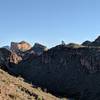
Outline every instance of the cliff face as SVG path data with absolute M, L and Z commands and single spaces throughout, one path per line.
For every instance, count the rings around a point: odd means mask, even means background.
M 7 68 L 8 66 L 9 68 L 9 59 L 11 58 L 9 58 L 11 54 L 12 53 L 8 50 L 4 48 L 0 48 L 0 64 L 1 68 L 6 70 Z M 5 67 L 4 68 L 4 66 L 5 66 Z
M 10 72 L 11 67 L 15 67 L 12 65 L 15 65 L 19 63 L 19 62 L 23 59 L 14 52 L 12 52 L 4 48 L 0 48 L 0 68 Z
M 12 53 L 11 52 L 10 61 L 11 62 L 15 64 L 19 63 L 23 58 L 23 60 L 26 59 L 33 51 L 31 49 L 31 45 L 28 43 L 24 41 L 22 41 L 18 43 L 14 42 L 12 42 L 11 45 L 10 49 Z
M 33 49 L 30 44 L 24 41 L 22 41 L 18 43 L 14 42 L 12 42 L 11 45 L 10 49 L 8 49 L 4 47 L 0 49 L 0 65 L 3 66 L 3 65 L 6 66 L 6 69 L 10 69 L 12 66 L 12 68 L 23 60 L 24 61 L 28 60 L 29 58 L 31 60 L 32 59 L 37 56 L 38 56 L 43 53 L 46 49 L 46 47 L 38 43 L 35 43 L 34 47 L 33 45 Z
M 19 57 L 24 60 L 28 59 L 30 55 L 33 56 L 31 55 L 35 56 L 38 55 L 38 56 L 42 54 L 43 52 L 47 50 L 47 47 L 41 44 L 37 43 L 36 42 L 32 48 L 31 45 L 28 43 L 24 41 L 22 41 L 18 43 L 14 42 L 12 42 L 11 45 L 10 49 L 14 56 L 18 56 L 17 59 Z M 13 56 L 13 58 L 14 58 L 14 57 Z
M 28 59 L 27 61 L 23 61 L 17 66 L 17 70 L 19 73 L 21 75 L 26 79 L 33 82 L 33 84 L 35 84 L 43 87 L 46 88 L 56 94 L 72 96 L 79 97 L 80 99 L 81 100 L 99 100 L 100 98 L 100 96 L 97 97 L 96 94 L 97 96 L 100 92 L 100 78 L 99 80 L 100 74 L 100 61 L 99 63 L 100 55 L 100 50 L 99 48 L 77 47 L 79 48 L 68 47 L 60 45 L 59 45 L 45 52 L 41 55 L 37 57 L 32 59 L 33 60 Z M 98 99 L 93 99 L 96 98 Z

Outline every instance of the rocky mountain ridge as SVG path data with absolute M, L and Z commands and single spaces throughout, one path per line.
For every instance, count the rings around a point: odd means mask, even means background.
M 71 97 L 78 100 L 100 100 L 100 95 L 99 97 L 100 89 L 100 78 L 99 80 L 100 74 L 100 61 L 99 63 L 100 55 L 100 46 L 99 48 L 100 42 L 100 37 L 99 37 L 94 41 L 93 42 L 87 41 L 83 42 L 82 45 L 74 44 L 76 43 L 71 43 L 67 45 L 65 43 L 52 48 L 47 50 L 45 46 L 41 46 L 40 44 L 35 44 L 35 49 L 32 48 L 24 52 L 20 52 L 20 55 L 17 54 L 7 50 L 6 49 L 0 50 L 0 61 L 1 59 L 0 65 L 5 65 L 5 68 L 2 69 L 6 69 L 10 72 L 16 75 L 20 75 L 21 76 L 28 81 L 32 82 L 32 84 L 45 88 L 50 92 L 56 95 L 65 96 Z M 5 50 L 6 52 L 3 51 Z M 21 56 L 21 60 L 20 58 Z
M 100 36 L 98 36 L 94 41 L 90 41 L 88 40 L 82 43 L 82 45 L 86 46 L 90 46 L 99 47 L 100 45 Z

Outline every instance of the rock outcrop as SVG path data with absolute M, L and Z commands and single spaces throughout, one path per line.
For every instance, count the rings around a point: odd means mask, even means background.
M 32 54 L 34 56 L 39 56 L 40 55 L 45 51 L 47 51 L 47 47 L 41 44 L 37 43 L 36 42 L 32 48 L 31 45 L 28 43 L 24 41 L 17 43 L 16 42 L 12 42 L 11 44 L 11 48 L 10 49 L 13 53 L 14 56 L 15 54 L 19 57 L 24 60 L 28 59 L 30 55 L 32 58 Z M 15 59 L 16 59 L 16 58 L 15 57 Z
M 4 48 L 0 48 L 0 63 L 1 69 L 5 70 L 10 72 L 14 65 L 18 64 L 18 63 L 23 59 L 14 52 L 12 52 Z
M 21 60 L 22 62 L 22 58 L 19 56 L 14 52 L 12 52 L 10 56 L 10 63 L 18 64 Z
M 31 45 L 28 43 L 24 41 L 22 41 L 18 43 L 14 42 L 11 42 L 11 51 L 18 53 L 20 51 L 24 52 L 30 49 L 31 49 Z
M 12 42 L 11 45 L 10 49 L 12 53 L 10 57 L 11 60 L 10 61 L 15 63 L 19 63 L 22 59 L 24 59 L 28 58 L 28 54 L 29 56 L 33 51 L 30 49 L 32 48 L 30 44 L 24 41 L 22 41 L 18 43 L 14 42 Z M 27 57 L 26 58 L 26 56 L 27 56 Z
M 38 55 L 41 55 L 43 52 L 48 50 L 47 47 L 41 44 L 37 43 L 35 43 L 33 47 L 32 46 L 32 50 Z

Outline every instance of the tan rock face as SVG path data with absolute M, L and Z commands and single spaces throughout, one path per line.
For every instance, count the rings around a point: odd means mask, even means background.
M 26 51 L 30 49 L 31 49 L 31 45 L 30 44 L 23 41 L 18 44 L 18 48 L 22 51 Z
M 15 53 L 12 53 L 10 56 L 10 63 L 14 63 L 17 64 L 23 59 Z
M 28 43 L 24 41 L 22 41 L 18 43 L 14 42 L 11 43 L 11 50 L 14 52 L 23 51 L 23 52 L 28 50 L 31 49 L 31 45 Z

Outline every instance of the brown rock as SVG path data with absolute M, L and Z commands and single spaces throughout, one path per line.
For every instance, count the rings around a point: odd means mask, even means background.
M 10 56 L 10 63 L 18 64 L 22 59 L 21 57 L 16 54 L 17 53 L 12 52 Z

